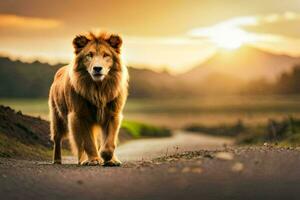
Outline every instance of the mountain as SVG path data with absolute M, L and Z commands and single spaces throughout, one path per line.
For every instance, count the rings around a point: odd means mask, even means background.
M 283 73 L 291 70 L 295 64 L 300 63 L 300 57 L 291 57 L 286 55 L 282 55 L 270 53 L 253 47 L 247 46 L 243 46 L 240 48 L 232 51 L 224 50 L 219 51 L 206 61 L 194 67 L 194 68 L 179 77 L 183 80 L 193 82 L 198 82 L 203 80 L 210 75 L 215 73 L 222 74 L 235 77 L 241 80 L 247 81 L 257 79 L 265 79 L 269 81 L 275 81 L 278 76 Z
M 130 67 L 128 68 L 129 72 L 130 81 L 129 88 L 129 96 L 132 97 L 136 98 L 149 97 L 154 97 L 161 96 L 159 97 L 172 96 L 176 96 L 176 92 L 177 94 L 179 90 L 179 83 L 175 81 L 178 79 L 174 76 L 173 76 L 166 72 L 156 72 L 149 69 L 147 69 Z

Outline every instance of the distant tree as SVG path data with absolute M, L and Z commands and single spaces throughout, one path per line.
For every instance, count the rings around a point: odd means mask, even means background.
M 299 94 L 300 92 L 300 65 L 296 65 L 290 73 L 283 73 L 279 78 L 275 86 L 275 89 L 276 93 L 285 94 Z
M 20 97 L 24 98 L 37 97 L 45 97 L 48 95 L 48 91 L 51 83 L 53 79 L 54 75 L 57 70 L 63 64 L 57 65 L 50 65 L 46 63 L 43 63 L 36 61 L 32 63 L 26 63 L 19 61 L 13 61 L 8 58 L 4 57 L 0 57 L 0 97 Z

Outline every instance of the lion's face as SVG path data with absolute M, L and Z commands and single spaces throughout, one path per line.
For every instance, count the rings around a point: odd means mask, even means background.
M 109 48 L 108 48 L 104 45 L 96 45 L 94 44 L 90 46 L 92 47 L 87 48 L 83 57 L 83 63 L 86 68 L 86 69 L 94 81 L 101 81 L 105 79 L 105 78 L 108 74 L 110 70 L 113 65 L 113 57 L 112 53 Z
M 73 41 L 73 45 L 75 49 L 76 56 L 82 58 L 80 59 L 81 65 L 78 67 L 82 68 L 79 70 L 86 70 L 94 81 L 99 82 L 97 81 L 102 81 L 107 77 L 114 66 L 114 58 L 120 51 L 120 47 L 122 42 L 121 38 L 117 35 L 110 35 L 106 36 L 106 35 L 97 38 L 92 35 L 90 37 L 81 35 L 76 37 Z

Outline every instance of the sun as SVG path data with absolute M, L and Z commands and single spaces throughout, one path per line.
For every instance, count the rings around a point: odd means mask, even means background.
M 223 22 L 210 27 L 206 27 L 194 29 L 187 33 L 191 36 L 194 37 L 206 38 L 209 40 L 219 48 L 221 48 L 231 50 L 236 49 L 243 45 L 248 43 L 252 43 L 258 40 L 257 36 L 253 33 L 247 32 L 240 27 L 241 25 L 246 24 L 256 24 L 255 19 L 251 18 L 239 18 L 235 19 Z
M 249 42 L 252 40 L 251 37 L 248 36 L 247 33 L 239 29 L 227 29 L 228 28 L 225 28 L 217 30 L 211 34 L 210 35 L 209 37 L 210 39 L 217 47 L 230 50 L 233 50 L 238 48 L 244 44 Z

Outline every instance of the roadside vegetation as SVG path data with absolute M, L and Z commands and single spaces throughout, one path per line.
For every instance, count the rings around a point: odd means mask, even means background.
M 171 132 L 169 129 L 162 127 L 155 126 L 143 123 L 130 121 L 123 121 L 121 128 L 122 129 L 123 129 L 135 139 L 145 137 L 166 137 L 171 136 Z
M 245 124 L 244 122 L 240 120 L 233 124 L 225 124 L 208 126 L 199 124 L 197 126 L 196 124 L 185 127 L 185 130 L 193 132 L 202 133 L 211 135 L 215 136 L 236 137 L 236 144 L 255 144 L 272 143 L 281 145 L 286 146 L 295 146 L 300 145 L 300 119 L 295 118 L 291 117 L 287 117 L 287 118 L 280 120 L 269 119 L 266 123 L 254 125 Z
M 0 133 L 0 157 L 11 158 L 16 158 L 33 159 L 31 158 L 40 159 L 50 159 L 52 154 L 50 148 L 48 148 L 39 144 L 34 145 L 32 144 L 27 144 L 23 143 L 19 140 L 13 137 L 9 137 L 2 133 Z

